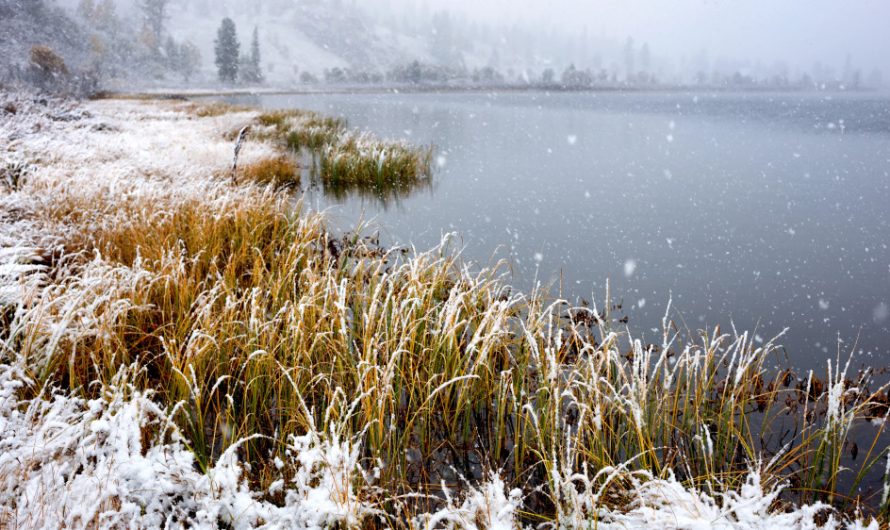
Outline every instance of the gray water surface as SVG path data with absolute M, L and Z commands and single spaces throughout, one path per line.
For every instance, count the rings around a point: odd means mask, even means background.
M 794 364 L 821 369 L 826 359 L 861 352 L 860 364 L 888 364 L 890 348 L 890 98 L 873 94 L 676 93 L 506 93 L 342 94 L 239 97 L 232 101 L 272 108 L 306 108 L 348 118 L 349 124 L 388 137 L 437 146 L 438 164 L 433 185 L 393 198 L 354 193 L 334 195 L 310 190 L 306 199 L 313 209 L 326 209 L 337 227 L 354 228 L 361 219 L 372 220 L 384 242 L 426 249 L 439 243 L 444 232 L 457 232 L 465 257 L 483 265 L 504 257 L 513 265 L 507 281 L 525 291 L 540 282 L 571 300 L 602 300 L 608 279 L 614 301 L 622 301 L 635 334 L 654 341 L 668 300 L 673 298 L 673 317 L 693 330 L 718 325 L 753 331 L 763 341 L 789 328 L 782 340 Z

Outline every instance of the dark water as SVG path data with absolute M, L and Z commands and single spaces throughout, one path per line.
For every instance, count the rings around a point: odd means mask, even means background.
M 508 281 L 525 291 L 538 281 L 571 299 L 602 300 L 609 280 L 614 301 L 622 301 L 634 334 L 655 339 L 668 299 L 673 297 L 674 316 L 693 330 L 719 324 L 753 331 L 763 340 L 790 328 L 781 342 L 796 366 L 822 368 L 826 359 L 860 352 L 856 365 L 890 363 L 890 98 L 872 94 L 805 95 L 801 94 L 608 93 L 390 94 L 265 96 L 236 98 L 236 102 L 272 108 L 305 108 L 345 117 L 352 126 L 371 130 L 382 136 L 436 145 L 440 159 L 433 186 L 396 197 L 310 192 L 308 200 L 315 209 L 327 209 L 337 226 L 353 229 L 361 218 L 372 220 L 386 242 L 427 248 L 438 243 L 445 232 L 458 232 L 465 257 L 487 265 L 494 258 L 507 258 L 513 265 Z

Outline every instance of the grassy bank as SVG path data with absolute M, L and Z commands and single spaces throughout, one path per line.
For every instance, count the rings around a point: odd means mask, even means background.
M 5 457 L 0 457 L 0 523 L 58 522 L 74 527 L 165 524 L 214 527 L 520 528 L 637 528 L 721 523 L 727 528 L 801 528 L 858 514 L 885 516 L 882 492 L 860 490 L 865 477 L 883 477 L 888 452 L 878 442 L 887 412 L 887 388 L 872 388 L 868 374 L 852 374 L 844 362 L 831 363 L 822 377 L 771 368 L 780 360 L 775 343 L 756 344 L 748 334 L 680 329 L 666 313 L 658 344 L 643 343 L 611 316 L 611 306 L 575 307 L 544 292 L 516 294 L 507 287 L 497 268 L 480 270 L 461 264 L 448 244 L 417 255 L 378 247 L 359 235 L 332 235 L 320 215 L 303 212 L 269 174 L 286 173 L 282 143 L 315 151 L 332 165 L 321 177 L 352 182 L 422 179 L 427 152 L 377 143 L 388 156 L 374 168 L 369 163 L 381 156 L 337 121 L 306 113 L 261 114 L 128 103 L 131 114 L 118 125 L 132 135 L 132 145 L 108 166 L 67 172 L 66 165 L 111 157 L 106 141 L 88 128 L 65 129 L 51 142 L 34 141 L 33 150 L 48 150 L 82 139 L 80 157 L 46 157 L 16 193 L 36 223 L 61 235 L 62 255 L 0 318 L 3 369 L 0 373 Z M 147 144 L 137 138 L 163 123 L 207 147 L 217 164 L 184 172 L 190 160 L 120 173 Z M 255 126 L 240 179 L 227 178 L 231 130 Z M 874 443 L 859 448 L 855 468 L 847 467 L 852 429 L 868 429 Z M 79 488 L 104 483 L 78 510 L 58 499 L 81 500 Z M 104 119 L 122 103 L 107 102 L 92 110 Z M 86 185 L 89 169 L 107 180 Z M 336 162 L 340 150 L 351 162 Z

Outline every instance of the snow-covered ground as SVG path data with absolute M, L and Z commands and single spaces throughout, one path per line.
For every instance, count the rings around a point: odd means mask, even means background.
M 0 528 L 312 528 L 357 527 L 382 510 L 388 493 L 375 490 L 374 471 L 359 464 L 361 439 L 344 439 L 333 432 L 310 430 L 289 440 L 289 461 L 279 461 L 280 480 L 274 481 L 271 493 L 283 493 L 283 502 L 273 503 L 249 486 L 242 473 L 249 462 L 240 461 L 236 443 L 205 472 L 199 471 L 185 435 L 173 424 L 172 414 L 150 394 L 128 385 L 139 367 L 121 365 L 114 384 L 104 387 L 99 398 L 88 400 L 72 395 L 63 388 L 35 388 L 31 371 L 4 330 L 0 330 Z M 230 201 L 256 190 L 228 183 L 233 147 L 230 135 L 256 117 L 249 111 L 197 118 L 186 103 L 112 100 L 82 103 L 7 96 L 0 103 L 0 165 L 25 164 L 28 176 L 19 185 L 0 184 L 0 306 L 21 316 L 54 278 L 49 273 L 50 256 L 59 255 L 73 234 L 88 233 L 91 227 L 118 222 L 132 204 L 218 197 L 223 186 Z M 763 490 L 755 462 L 748 480 L 740 490 L 721 495 L 688 489 L 676 480 L 637 475 L 634 499 L 623 512 L 600 508 L 592 478 L 569 469 L 552 477 L 562 496 L 561 528 L 649 529 L 799 529 L 844 527 L 819 504 L 778 513 L 772 511 L 779 489 Z M 507 530 L 522 527 L 523 498 L 532 491 L 511 490 L 495 472 L 434 513 L 414 515 L 414 527 Z M 98 255 L 85 266 L 69 273 L 81 276 L 66 288 L 83 301 L 109 296 L 115 285 L 93 281 L 133 282 L 147 271 L 108 262 Z M 62 309 L 42 317 L 54 332 L 46 347 L 65 333 L 90 333 L 92 323 Z M 59 222 L 59 197 L 69 204 L 89 204 L 92 214 L 74 226 Z M 240 156 L 245 163 L 277 154 L 273 145 L 249 142 Z M 845 527 L 878 529 L 878 523 L 855 522 Z M 604 477 L 622 470 L 598 470 Z

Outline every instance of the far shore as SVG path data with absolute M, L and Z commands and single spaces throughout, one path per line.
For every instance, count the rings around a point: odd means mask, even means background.
M 886 95 L 889 91 L 865 88 L 847 89 L 832 88 L 823 90 L 793 86 L 731 86 L 709 85 L 650 85 L 646 86 L 606 85 L 575 87 L 558 84 L 542 85 L 525 85 L 503 84 L 490 85 L 476 84 L 458 85 L 436 84 L 337 85 L 300 85 L 288 87 L 277 86 L 211 87 L 196 88 L 182 87 L 164 87 L 141 89 L 131 91 L 111 89 L 102 91 L 95 95 L 96 100 L 108 97 L 123 97 L 170 99 L 182 99 L 206 97 L 308 95 L 331 94 L 440 94 L 505 92 L 514 93 L 584 93 L 595 94 L 634 93 L 641 94 L 678 93 L 708 94 L 717 93 L 762 94 L 771 93 L 813 95 L 855 94 L 860 95 Z

